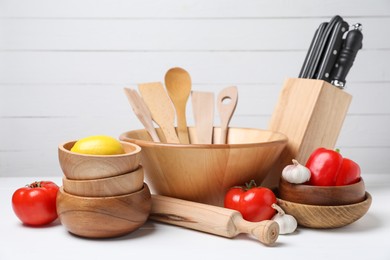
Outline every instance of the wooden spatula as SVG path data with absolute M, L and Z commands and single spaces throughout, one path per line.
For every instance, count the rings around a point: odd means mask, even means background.
M 233 86 L 232 87 L 228 87 L 223 89 L 219 94 L 217 100 L 217 104 L 220 115 L 221 121 L 221 134 L 219 142 L 221 144 L 225 144 L 227 140 L 227 136 L 228 126 L 236 107 L 238 98 L 238 94 L 237 87 Z
M 143 125 L 150 135 L 153 141 L 156 142 L 160 142 L 160 140 L 154 127 L 152 117 L 150 112 L 147 106 L 144 102 L 143 100 L 136 90 L 128 88 L 124 88 L 124 91 L 134 112 Z
M 212 142 L 213 131 L 214 111 L 214 93 L 210 92 L 196 91 L 191 91 L 191 98 L 193 110 L 195 126 L 196 130 L 196 136 L 193 138 L 194 140 L 191 139 L 191 143 L 200 144 L 211 144 Z
M 221 236 L 231 238 L 236 236 L 241 233 L 251 234 L 266 245 L 272 245 L 277 239 L 279 235 L 279 226 L 274 220 L 268 220 L 257 222 L 250 222 L 243 219 L 241 214 L 237 211 L 221 207 L 194 202 L 158 195 L 152 195 L 152 207 L 150 215 L 151 219 L 162 222 L 188 228 Z
M 151 113 L 153 119 L 160 127 L 165 137 L 167 143 L 180 143 L 174 127 L 175 115 L 175 111 L 171 101 L 162 83 L 158 82 L 154 82 L 152 83 L 147 83 L 139 84 L 138 87 L 142 97 L 147 105 Z

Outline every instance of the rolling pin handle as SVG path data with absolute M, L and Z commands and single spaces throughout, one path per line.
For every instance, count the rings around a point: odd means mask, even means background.
M 258 222 L 250 222 L 245 220 L 241 217 L 239 218 L 234 218 L 234 223 L 239 233 L 245 233 L 250 234 L 257 238 L 260 242 L 266 245 L 272 245 L 277 239 L 279 235 L 279 227 L 278 223 L 272 220 L 266 220 Z

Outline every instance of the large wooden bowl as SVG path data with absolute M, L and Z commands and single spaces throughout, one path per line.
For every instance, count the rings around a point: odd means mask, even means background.
M 323 206 L 331 206 L 352 204 L 364 201 L 366 197 L 365 191 L 365 185 L 363 179 L 360 179 L 360 181 L 354 184 L 341 186 L 317 186 L 301 184 L 293 184 L 286 181 L 282 178 L 280 178 L 279 193 L 279 197 L 284 200 L 303 204 Z
M 86 180 L 104 178 L 119 175 L 133 171 L 139 167 L 140 161 L 140 156 L 141 148 L 137 145 L 126 142 L 121 142 L 126 154 L 110 155 L 93 155 L 76 153 L 70 151 L 76 141 L 71 141 L 59 145 L 58 148 L 59 163 L 65 176 L 69 179 L 78 180 Z
M 140 191 L 133 193 L 119 196 L 107 197 L 85 197 L 77 196 L 64 192 L 62 186 L 57 195 L 57 212 L 61 222 L 69 232 L 82 237 L 93 238 L 104 238 L 115 237 L 127 234 L 137 229 L 145 223 L 149 215 L 151 208 L 151 193 L 146 183 Z
M 296 203 L 280 199 L 278 199 L 278 204 L 286 213 L 295 217 L 299 225 L 306 227 L 320 229 L 337 228 L 345 226 L 358 220 L 366 214 L 372 202 L 372 196 L 366 191 L 365 199 L 361 202 L 347 205 L 329 206 L 323 206 L 311 205 Z
M 139 168 L 132 172 L 127 173 L 111 177 L 89 180 L 74 180 L 63 177 L 63 187 L 64 191 L 70 194 L 78 196 L 95 197 L 117 196 L 132 193 L 138 191 L 143 188 L 144 182 L 144 175 L 142 165 Z
M 131 142 L 142 147 L 142 155 L 141 162 L 144 168 L 145 178 L 154 193 L 218 206 L 223 206 L 224 195 L 231 186 L 242 185 L 253 179 L 259 186 L 287 143 L 287 137 L 283 134 L 265 130 L 244 128 L 230 128 L 228 132 L 227 144 L 170 144 L 153 142 L 146 130 L 136 130 L 124 133 L 120 136 L 120 140 Z M 219 138 L 221 128 L 214 128 L 214 139 Z M 195 133 L 195 128 L 189 128 L 190 140 Z M 160 135 L 160 129 L 156 129 Z

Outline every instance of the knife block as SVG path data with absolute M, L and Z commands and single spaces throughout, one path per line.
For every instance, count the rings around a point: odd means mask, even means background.
M 288 142 L 285 148 L 262 184 L 264 186 L 271 188 L 278 187 L 281 174 L 284 167 L 289 164 L 292 164 L 292 159 L 297 159 L 303 166 L 312 152 L 319 147 L 324 147 L 329 149 L 333 149 L 335 145 L 352 99 L 351 95 L 323 80 L 318 80 L 298 78 L 289 78 L 285 82 L 280 94 L 277 104 L 271 118 L 268 129 L 283 133 L 288 137 Z

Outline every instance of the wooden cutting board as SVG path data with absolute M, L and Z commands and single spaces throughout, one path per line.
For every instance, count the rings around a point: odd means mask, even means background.
M 285 82 L 280 94 L 277 104 L 271 118 L 269 129 L 275 131 L 285 134 L 288 138 L 288 142 L 280 157 L 261 185 L 273 188 L 278 186 L 282 170 L 286 165 L 291 164 L 292 159 L 297 159 L 301 164 L 305 164 L 311 153 L 318 147 L 324 147 L 330 149 L 334 149 L 350 104 L 352 99 L 351 95 L 329 83 L 322 80 L 318 80 L 297 78 L 289 78 Z

